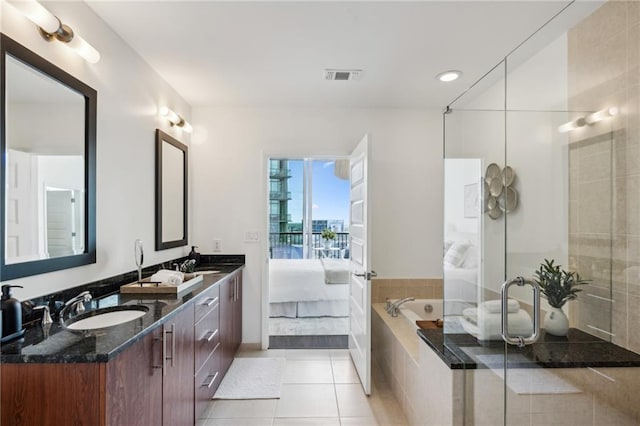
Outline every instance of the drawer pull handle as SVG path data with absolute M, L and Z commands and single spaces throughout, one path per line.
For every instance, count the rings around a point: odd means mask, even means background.
M 205 335 L 204 340 L 208 341 L 206 342 L 211 342 L 216 335 L 218 334 L 218 329 L 214 330 L 216 331 L 210 331 Z
M 214 298 L 209 298 L 205 300 L 201 305 L 209 307 L 216 303 L 219 299 L 218 295 Z
M 222 342 L 218 342 L 214 348 L 212 352 L 213 353 L 217 350 L 221 343 Z
M 202 387 L 211 388 L 211 387 L 215 382 L 218 375 L 218 373 L 217 371 L 214 375 L 210 375 L 206 378 L 210 380 L 209 381 L 202 384 Z

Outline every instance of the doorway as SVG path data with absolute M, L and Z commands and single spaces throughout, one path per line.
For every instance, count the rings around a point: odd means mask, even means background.
M 349 158 L 269 158 L 269 205 L 268 212 L 269 234 L 269 347 L 274 348 L 347 348 L 349 322 L 349 217 L 350 203 Z

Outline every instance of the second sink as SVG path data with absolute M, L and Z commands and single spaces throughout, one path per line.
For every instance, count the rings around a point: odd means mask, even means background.
M 65 323 L 65 327 L 71 330 L 89 330 L 106 328 L 122 324 L 134 320 L 143 316 L 149 311 L 149 307 L 138 305 L 133 306 L 119 306 L 100 309 L 88 312 L 73 319 Z

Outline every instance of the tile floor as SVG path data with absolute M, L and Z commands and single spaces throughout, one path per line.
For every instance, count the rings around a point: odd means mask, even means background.
M 358 376 L 346 350 L 277 350 L 259 351 L 242 348 L 237 356 L 264 356 L 285 358 L 286 362 L 280 399 L 262 400 L 213 400 L 196 426 L 306 426 L 310 425 L 325 426 L 345 426 L 408 425 L 399 405 L 392 394 L 379 369 L 372 367 L 373 375 L 372 394 L 368 397 L 363 393 Z

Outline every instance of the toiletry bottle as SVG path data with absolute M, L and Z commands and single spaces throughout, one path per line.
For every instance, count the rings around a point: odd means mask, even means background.
M 12 297 L 11 292 L 11 288 L 14 287 L 23 288 L 22 286 L 12 285 L 2 285 L 1 288 L 2 294 L 1 298 L 2 322 L 2 339 L 22 331 L 22 307 L 20 301 Z
M 192 246 L 191 251 L 188 256 L 189 259 L 191 259 L 195 260 L 195 265 L 193 266 L 197 266 L 200 264 L 201 256 L 196 250 L 199 247 L 195 246 Z

